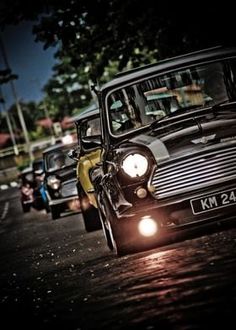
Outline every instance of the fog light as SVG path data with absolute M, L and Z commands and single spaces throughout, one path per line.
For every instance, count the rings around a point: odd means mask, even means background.
M 67 204 L 69 209 L 73 211 L 79 210 L 80 208 L 80 204 L 79 199 L 74 199 L 70 201 L 69 200 Z
M 158 230 L 158 226 L 156 221 L 155 221 L 149 216 L 144 216 L 140 221 L 138 227 L 140 234 L 146 237 L 148 237 L 152 236 L 156 234 Z
M 143 188 L 139 188 L 136 190 L 136 194 L 140 199 L 141 197 L 141 199 L 146 197 L 147 195 L 147 190 Z
M 81 206 L 82 210 L 88 210 L 90 207 L 91 206 L 89 202 L 89 199 L 85 197 L 85 198 L 82 199 L 80 203 L 81 203 Z

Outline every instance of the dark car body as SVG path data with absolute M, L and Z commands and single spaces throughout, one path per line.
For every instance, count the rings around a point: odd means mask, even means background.
M 35 209 L 39 210 L 46 209 L 46 211 L 49 211 L 47 203 L 45 203 L 41 190 L 42 190 L 44 178 L 44 163 L 42 158 L 38 159 L 35 159 L 32 163 L 33 184 L 33 192 L 34 202 L 33 204 Z
M 47 205 L 45 204 L 40 190 L 42 186 L 44 175 L 43 163 L 43 159 L 35 159 L 31 164 L 31 166 L 22 170 L 19 176 L 20 182 L 21 203 L 23 212 L 29 212 L 32 206 L 35 210 L 40 210 L 47 209 Z
M 94 188 L 90 178 L 90 171 L 101 159 L 101 146 L 96 144 L 93 139 L 100 138 L 101 133 L 100 124 L 100 118 L 99 109 L 93 107 L 86 110 L 81 114 L 73 118 L 76 128 L 77 133 L 78 147 L 74 150 L 72 155 L 77 161 L 77 184 L 78 194 L 80 199 L 81 211 L 83 217 L 85 229 L 88 232 L 101 229 L 101 224 L 98 212 L 96 198 L 94 192 Z
M 80 209 L 79 201 L 77 193 L 76 184 L 76 162 L 70 158 L 69 158 L 68 154 L 69 150 L 75 146 L 75 144 L 71 144 L 67 145 L 60 143 L 48 148 L 43 152 L 44 166 L 45 175 L 44 178 L 44 190 L 47 197 L 47 202 L 51 212 L 52 219 L 56 219 L 60 217 L 61 213 L 69 210 L 74 211 L 79 211 Z M 60 163 L 56 162 L 60 159 Z
M 121 74 L 101 88 L 98 92 L 102 126 L 101 144 L 103 148 L 101 165 L 94 169 L 92 176 L 103 221 L 108 245 L 111 249 L 115 248 L 119 255 L 141 249 L 145 249 L 165 241 L 167 236 L 172 233 L 204 224 L 233 218 L 236 208 L 236 59 L 236 49 L 218 47 L 180 56 L 129 71 Z
M 28 167 L 21 171 L 20 175 L 19 173 L 19 177 L 20 185 L 19 183 L 20 191 L 20 198 L 22 209 L 24 213 L 29 212 L 32 206 L 33 206 L 34 198 L 34 191 L 33 186 L 34 186 L 33 182 L 34 182 L 32 167 Z

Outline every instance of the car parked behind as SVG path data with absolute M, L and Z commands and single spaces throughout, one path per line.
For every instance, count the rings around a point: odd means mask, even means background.
M 19 177 L 20 200 L 23 212 L 25 213 L 30 212 L 30 210 L 33 205 L 34 198 L 33 191 L 34 193 L 33 186 L 33 172 L 31 167 L 27 167 L 20 172 Z
M 99 108 L 94 109 L 89 109 L 73 119 L 76 126 L 78 142 L 78 147 L 72 151 L 71 157 L 77 159 L 77 185 L 78 193 L 81 203 L 81 210 L 83 217 L 86 231 L 90 232 L 102 228 L 98 212 L 96 197 L 94 193 L 94 188 L 90 178 L 90 171 L 100 161 L 101 155 L 101 146 L 96 144 L 96 137 L 100 140 L 101 131 L 100 127 Z
M 44 168 L 43 159 L 41 158 L 38 159 L 35 159 L 32 163 L 33 184 L 33 192 L 34 200 L 33 204 L 35 209 L 39 210 L 43 210 L 44 208 L 48 213 L 49 211 L 49 209 L 47 203 L 46 204 L 42 195 L 41 191 L 43 184 L 45 174 L 44 172 Z
M 76 183 L 76 161 L 70 158 L 68 155 L 69 150 L 75 147 L 75 144 L 64 144 L 60 143 L 48 148 L 43 152 L 44 168 L 45 172 L 44 183 L 44 187 L 45 193 L 47 197 L 47 202 L 51 212 L 52 219 L 56 219 L 60 217 L 62 212 L 69 211 L 80 211 L 80 204 L 77 192 Z

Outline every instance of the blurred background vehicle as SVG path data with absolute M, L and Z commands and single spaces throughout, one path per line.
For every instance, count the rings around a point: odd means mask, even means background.
M 20 199 L 22 207 L 22 209 L 24 213 L 29 212 L 31 208 L 33 205 L 34 198 L 33 193 L 33 172 L 31 167 L 27 167 L 29 168 L 25 168 L 19 175 L 20 185 Z
M 101 131 L 100 125 L 99 110 L 98 108 L 89 110 L 74 118 L 77 132 L 78 143 L 78 147 L 73 151 L 71 155 L 73 159 L 77 160 L 77 187 L 81 205 L 81 211 L 83 216 L 85 228 L 88 233 L 102 228 L 98 212 L 96 198 L 94 192 L 94 188 L 90 178 L 90 172 L 95 165 L 100 161 L 101 155 L 101 147 L 94 143 L 94 137 L 100 139 Z
M 43 197 L 41 187 L 42 189 L 44 177 L 44 171 L 43 160 L 41 157 L 40 159 L 34 160 L 32 164 L 33 184 L 33 194 L 34 200 L 33 205 L 35 209 L 40 210 L 45 209 L 48 213 L 49 211 L 48 204 L 46 203 Z
M 80 211 L 80 204 L 77 192 L 76 183 L 76 161 L 68 156 L 68 152 L 78 144 L 66 144 L 60 143 L 46 149 L 43 153 L 44 168 L 45 172 L 43 185 L 46 198 L 46 202 L 51 212 L 52 219 L 56 219 L 60 217 L 62 212 L 69 211 Z

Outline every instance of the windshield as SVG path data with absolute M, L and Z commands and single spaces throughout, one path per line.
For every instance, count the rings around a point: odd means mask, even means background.
M 71 146 L 70 148 L 68 147 L 69 148 L 60 149 L 56 150 L 45 155 L 45 160 L 46 170 L 49 171 L 57 170 L 58 169 L 72 165 L 74 162 L 75 164 L 75 160 L 70 158 L 68 155 L 69 150 L 71 150 Z
M 108 95 L 107 102 L 110 130 L 113 135 L 121 135 L 147 125 L 168 115 L 181 111 L 188 111 L 195 108 L 206 106 L 210 106 L 224 102 L 236 100 L 236 89 L 235 85 L 236 79 L 236 65 L 235 61 L 223 61 L 204 65 L 191 67 L 168 73 L 150 78 L 114 91 Z

